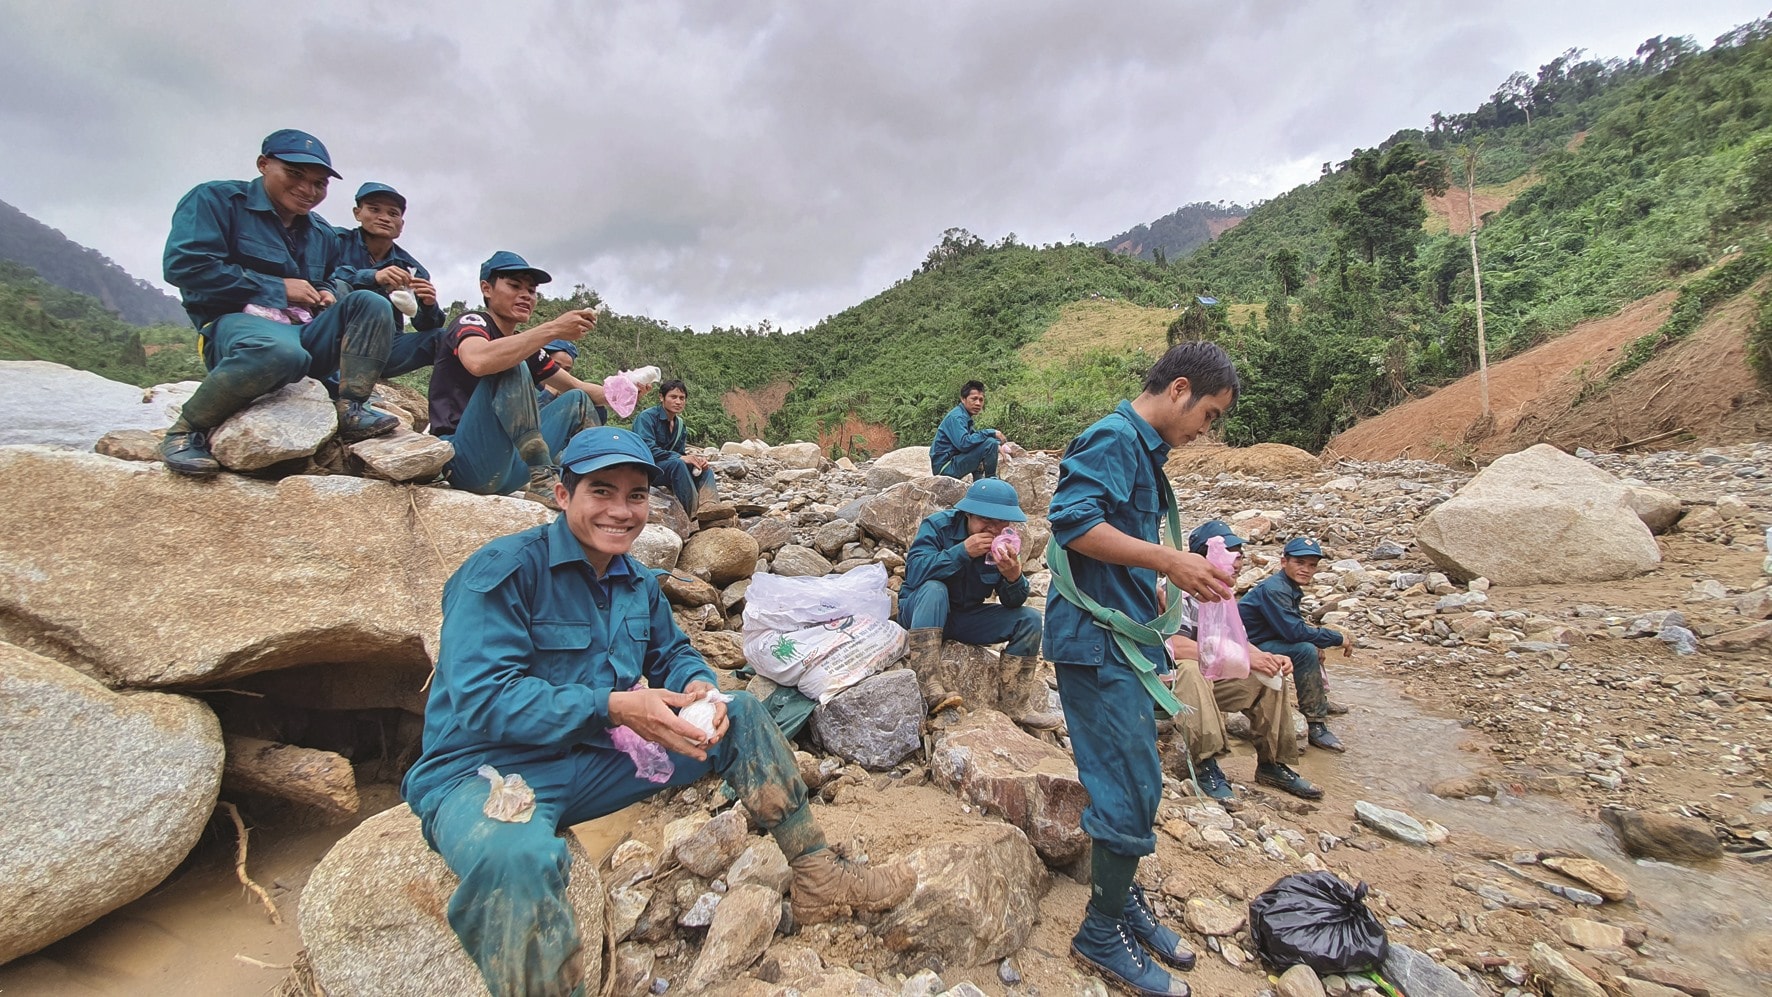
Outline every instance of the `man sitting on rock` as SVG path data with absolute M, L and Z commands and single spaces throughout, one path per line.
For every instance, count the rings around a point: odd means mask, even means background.
M 398 308 L 394 309 L 395 334 L 383 377 L 393 377 L 431 365 L 435 359 L 435 344 L 447 319 L 427 269 L 395 241 L 403 233 L 406 198 L 389 185 L 371 181 L 358 187 L 353 215 L 360 225 L 355 229 L 338 229 L 342 243 L 341 263 L 332 276 L 352 288 L 372 290 L 387 297 L 402 289 L 410 294 L 417 309 L 412 318 L 413 334 L 402 334 L 406 315 Z
M 476 494 L 503 494 L 523 485 L 525 498 L 553 507 L 555 482 L 554 456 L 577 431 L 600 424 L 593 404 L 604 401 L 603 387 L 583 382 L 550 361 L 542 346 L 554 340 L 577 341 L 596 324 L 596 311 L 589 309 L 568 310 L 553 320 L 522 332 L 516 330 L 534 312 L 538 287 L 552 278 L 514 253 L 500 250 L 482 264 L 479 279 L 486 307 L 460 315 L 443 334 L 428 392 L 432 433 L 451 442 L 456 452 L 445 472 L 453 488 Z M 542 411 L 537 402 L 538 383 L 557 389 L 560 396 Z
M 895 906 L 912 892 L 916 876 L 900 864 L 864 870 L 834 858 L 813 816 L 792 750 L 757 700 L 742 691 L 714 707 L 709 734 L 675 713 L 716 689 L 715 675 L 676 624 L 654 574 L 627 554 L 648 519 L 649 489 L 659 473 L 644 442 L 627 430 L 603 426 L 579 433 L 565 449 L 555 498 L 563 513 L 550 523 L 494 540 L 469 557 L 445 585 L 440 649 L 425 717 L 422 755 L 403 780 L 403 795 L 421 819 L 426 839 L 461 880 L 447 908 L 447 919 L 495 995 L 582 994 L 581 939 L 566 892 L 569 859 L 562 833 L 575 824 L 614 812 L 648 797 L 719 772 L 789 859 L 794 917 L 802 925 Z M 639 777 L 634 759 L 616 748 L 612 732 L 622 727 L 667 751 L 674 771 L 661 783 Z M 494 795 L 482 767 L 507 780 L 520 775 L 528 789 Z
M 209 448 L 208 434 L 263 394 L 308 377 L 336 386 L 339 438 L 350 443 L 391 433 L 399 424 L 394 415 L 372 408 L 367 401 L 389 358 L 395 325 L 389 300 L 369 290 L 352 291 L 339 299 L 330 289 L 330 278 L 341 259 L 341 242 L 334 228 L 312 210 L 325 198 L 330 180 L 339 177 L 322 142 L 308 133 L 286 128 L 265 137 L 257 160 L 258 178 L 206 182 L 189 191 L 175 209 L 163 259 L 165 281 L 180 289 L 184 306 L 198 333 L 198 345 L 208 373 L 162 441 L 160 455 L 168 470 L 187 475 L 210 475 L 222 469 Z
M 1063 718 L 1050 711 L 1048 691 L 1038 672 L 1042 620 L 1040 612 L 1025 605 L 1030 585 L 1022 570 L 1017 538 L 1013 553 L 997 541 L 1012 524 L 1027 522 L 1014 487 L 999 479 L 987 478 L 974 482 L 953 509 L 935 512 L 924 519 L 907 553 L 904 585 L 900 595 L 899 620 L 909 632 L 909 664 L 918 677 L 931 714 L 962 703 L 961 696 L 949 689 L 943 675 L 942 646 L 945 638 L 977 646 L 1007 641 L 999 663 L 1000 706 L 1014 721 L 1037 731 L 1061 727 Z M 994 593 L 999 602 L 986 603 Z
M 942 420 L 929 450 L 933 474 L 963 479 L 970 473 L 976 478 L 996 477 L 1000 448 L 1008 441 L 999 430 L 975 428 L 974 421 L 985 405 L 984 384 L 972 379 L 961 388 L 959 403 Z
M 1257 753 L 1256 781 L 1305 799 L 1320 799 L 1324 794 L 1289 766 L 1300 757 L 1284 683 L 1273 688 L 1257 676 L 1285 676 L 1293 671 L 1289 658 L 1248 647 L 1251 676 L 1206 680 L 1200 671 L 1196 621 L 1197 608 L 1191 597 L 1183 596 L 1187 608 L 1179 632 L 1167 642 L 1175 662 L 1174 692 L 1179 700 L 1193 711 L 1175 717 L 1179 749 L 1193 759 L 1193 772 L 1198 790 L 1214 799 L 1227 800 L 1235 795 L 1217 760 L 1230 754 L 1225 714 L 1243 712 L 1248 715 Z M 1211 537 L 1222 537 L 1227 550 L 1235 552 L 1240 565 L 1243 541 L 1221 520 L 1209 520 L 1189 535 L 1189 550 L 1204 557 Z M 1171 767 L 1179 778 L 1189 775 L 1186 758 Z
M 633 429 L 649 446 L 663 482 L 667 483 L 686 513 L 693 517 L 704 494 L 711 501 L 717 498 L 717 486 L 706 457 L 686 454 L 687 429 L 682 416 L 687 403 L 686 385 L 681 379 L 671 379 L 659 384 L 660 404 L 641 411 L 634 419 Z
M 1308 740 L 1313 747 L 1341 753 L 1346 749 L 1326 725 L 1330 709 L 1320 649 L 1342 646 L 1345 654 L 1351 650 L 1344 635 L 1337 630 L 1311 626 L 1304 622 L 1300 609 L 1304 586 L 1313 580 L 1324 553 L 1316 540 L 1300 537 L 1289 540 L 1283 547 L 1280 569 L 1252 589 L 1240 600 L 1239 611 L 1250 643 L 1262 650 L 1287 657 L 1291 661 L 1300 710 L 1307 722 Z

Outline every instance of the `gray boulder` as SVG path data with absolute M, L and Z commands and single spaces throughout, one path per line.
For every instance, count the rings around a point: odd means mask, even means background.
M 412 481 L 428 481 L 436 477 L 453 458 L 455 450 L 450 442 L 402 428 L 384 436 L 351 444 L 346 449 L 365 464 L 368 476 L 399 482 Z
M 112 381 L 93 373 L 43 361 L 0 361 L 0 445 L 32 444 L 88 450 L 105 434 L 116 429 L 159 430 L 171 425 L 188 390 L 183 386 L 172 386 L 172 392 L 153 389 L 145 393 L 141 387 Z
M 214 456 L 223 466 L 236 471 L 258 470 L 283 461 L 311 456 L 338 431 L 336 406 L 323 385 L 311 378 L 304 378 L 261 397 L 226 420 L 210 434 L 210 444 Z
M 789 544 L 779 549 L 770 565 L 773 574 L 791 577 L 820 577 L 830 574 L 833 567 L 830 561 L 813 549 L 799 545 Z
M 815 708 L 811 720 L 813 733 L 826 750 L 874 771 L 888 769 L 919 749 L 925 708 L 914 672 L 900 668 L 873 675 Z

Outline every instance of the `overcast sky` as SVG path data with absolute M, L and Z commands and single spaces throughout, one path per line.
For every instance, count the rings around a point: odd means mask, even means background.
M 1316 176 L 1320 165 L 1443 112 L 1472 110 L 1513 70 L 1531 71 L 1570 46 L 1598 56 L 1629 56 L 1651 34 L 1691 34 L 1706 48 L 1718 34 L 1765 13 L 1766 1 L 1579 0 L 1101 2 L 579 2 L 434 3 L 1 0 L 0 198 L 156 282 L 168 218 L 180 195 L 201 180 L 250 177 L 262 136 L 282 126 L 311 130 L 327 144 L 342 175 L 319 212 L 347 225 L 356 184 L 372 179 L 396 185 L 410 200 L 404 246 L 432 270 L 445 298 L 475 300 L 477 263 L 498 248 L 512 249 L 553 272 L 563 290 L 582 282 L 601 291 L 614 308 L 700 329 L 762 320 L 797 329 L 873 295 L 911 272 L 950 225 L 995 240 L 1012 231 L 1025 243 L 1102 240 L 1194 201 L 1266 199 Z

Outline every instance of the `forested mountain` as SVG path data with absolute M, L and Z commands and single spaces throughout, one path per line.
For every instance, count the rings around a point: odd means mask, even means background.
M 143 328 L 125 323 L 92 297 L 53 285 L 21 265 L 0 259 L 0 360 L 47 360 L 98 373 L 108 378 L 143 386 L 201 376 L 201 367 L 189 342 L 193 335 L 189 323 Z
M 1247 208 L 1222 202 L 1215 203 L 1199 202 L 1186 205 L 1148 224 L 1141 224 L 1097 245 L 1118 253 L 1152 261 L 1162 265 L 1169 261 L 1178 260 L 1214 239 L 1240 222 L 1248 213 Z
M 188 321 L 180 303 L 149 283 L 137 279 L 97 251 L 77 244 L 57 230 L 37 221 L 11 205 L 0 200 L 0 259 L 27 266 L 52 285 L 90 296 L 127 323 L 140 326 Z

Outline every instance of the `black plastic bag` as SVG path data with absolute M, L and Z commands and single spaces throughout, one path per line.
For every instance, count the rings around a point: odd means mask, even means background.
M 1352 888 L 1330 872 L 1315 872 L 1285 876 L 1249 903 L 1249 924 L 1258 953 L 1272 966 L 1282 969 L 1302 963 L 1321 975 L 1359 972 L 1380 967 L 1388 954 L 1389 943 L 1383 926 L 1362 903 L 1368 891 L 1365 882 Z

